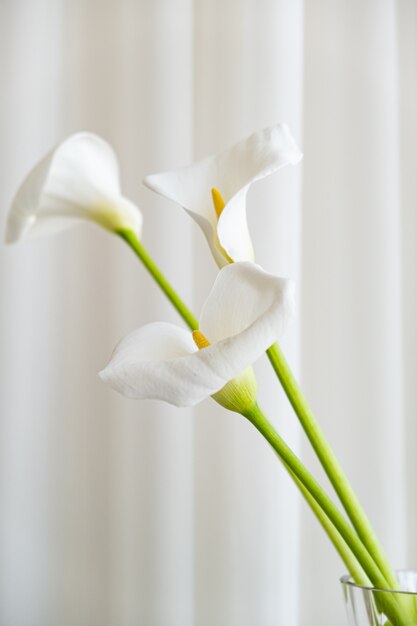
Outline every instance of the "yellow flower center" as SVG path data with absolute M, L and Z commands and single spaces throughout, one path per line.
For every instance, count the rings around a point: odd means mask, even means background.
M 211 191 L 214 208 L 217 216 L 217 218 L 219 218 L 225 206 L 225 203 L 223 198 L 220 192 L 217 188 L 212 188 Z
M 195 343 L 199 350 L 203 349 L 210 346 L 211 345 L 210 343 L 203 333 L 199 330 L 195 330 L 192 332 L 192 336 Z
M 225 202 L 220 192 L 217 188 L 212 188 L 211 191 L 212 199 L 214 207 L 215 212 L 218 220 L 222 212 L 225 207 Z M 216 243 L 221 252 L 228 262 L 229 263 L 234 263 L 233 259 L 229 256 L 225 250 L 221 245 L 219 241 L 216 232 Z

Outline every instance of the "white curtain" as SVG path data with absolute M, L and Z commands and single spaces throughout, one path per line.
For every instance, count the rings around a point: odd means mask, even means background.
M 124 193 L 141 206 L 145 217 L 144 243 L 197 314 L 217 271 L 202 237 L 179 207 L 152 196 L 140 183 L 146 173 L 177 167 L 219 150 L 259 128 L 280 121 L 288 122 L 305 155 L 303 167 L 289 168 L 256 185 L 248 196 L 249 218 L 259 263 L 274 273 L 295 278 L 298 285 L 298 317 L 282 345 L 322 425 L 351 478 L 395 566 L 417 565 L 416 455 L 417 289 L 417 181 L 417 6 L 414 0 L 226 0 L 1 0 L 0 5 L 0 161 L 2 225 L 16 187 L 32 164 L 58 140 L 79 129 L 89 129 L 106 137 L 119 153 Z M 92 226 L 84 225 L 58 236 L 0 249 L 0 374 L 0 625 L 10 626 L 324 626 L 344 623 L 338 577 L 345 570 L 272 453 L 247 422 L 207 401 L 194 410 L 179 410 L 154 402 L 138 403 L 119 397 L 96 378 L 117 340 L 138 325 L 155 319 L 179 321 L 124 242 Z M 257 366 L 262 402 L 281 433 L 321 477 L 292 413 L 264 358 Z
M 417 233 L 416 209 L 417 91 L 417 3 L 404 0 L 353 2 L 319 0 L 306 5 L 305 21 L 304 114 L 304 160 L 302 243 L 303 299 L 302 359 L 304 388 L 356 489 L 392 562 L 398 567 L 417 567 L 415 531 L 417 508 L 415 489 L 417 470 L 415 449 L 417 406 L 416 383 L 417 368 L 416 317 L 417 310 L 416 255 Z M 308 624 L 308 614 L 314 615 L 313 623 L 337 623 L 338 608 L 332 604 L 323 610 L 324 598 L 337 596 L 336 574 L 341 567 L 313 523 L 306 519 L 300 553 L 309 556 L 299 575 L 307 602 L 303 603 L 301 624 Z M 328 572 L 334 572 L 330 585 Z

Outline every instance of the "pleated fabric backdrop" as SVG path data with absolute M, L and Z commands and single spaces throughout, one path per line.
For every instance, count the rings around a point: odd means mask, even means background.
M 255 186 L 248 196 L 249 220 L 259 263 L 268 270 L 298 281 L 298 316 L 283 344 L 329 437 L 342 460 L 395 565 L 417 565 L 415 480 L 417 320 L 416 248 L 417 8 L 413 0 L 317 0 L 304 6 L 302 0 L 170 0 L 144 1 L 124 0 L 4 0 L 0 4 L 0 116 L 1 214 L 5 216 L 15 189 L 31 165 L 55 143 L 76 130 L 93 130 L 111 141 L 120 157 L 123 189 L 144 211 L 144 243 L 197 314 L 217 272 L 202 236 L 179 207 L 155 197 L 140 184 L 146 173 L 177 167 L 224 148 L 258 128 L 280 121 L 287 121 L 305 154 L 304 165 L 284 170 Z M 276 460 L 248 423 L 208 401 L 193 410 L 179 410 L 154 402 L 138 403 L 119 397 L 96 379 L 118 338 L 149 320 L 179 320 L 123 242 L 92 226 L 84 225 L 54 237 L 1 249 L 0 372 L 0 625 L 16 626 L 319 626 L 343 623 L 343 607 L 337 580 L 344 569 Z M 316 467 L 285 399 L 264 359 L 257 364 L 263 404 L 284 436 L 312 467 Z

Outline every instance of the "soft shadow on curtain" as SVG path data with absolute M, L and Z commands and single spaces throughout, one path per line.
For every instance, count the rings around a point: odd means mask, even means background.
M 6 0 L 0 4 L 1 216 L 5 215 L 16 186 L 33 162 L 52 145 L 75 130 L 88 129 L 105 136 L 119 152 L 124 193 L 140 205 L 145 215 L 144 238 L 149 249 L 197 313 L 217 272 L 202 238 L 180 209 L 155 197 L 140 184 L 144 174 L 182 165 L 223 148 L 254 130 L 278 121 L 287 121 L 305 154 L 302 191 L 301 168 L 289 168 L 254 187 L 249 196 L 249 219 L 259 262 L 270 271 L 298 280 L 299 315 L 284 344 L 290 362 L 301 368 L 307 393 L 396 564 L 412 567 L 417 547 L 412 531 L 417 513 L 413 485 L 417 470 L 414 459 L 416 395 L 414 380 L 417 362 L 416 224 L 416 63 L 417 9 L 413 0 L 355 2 L 322 0 L 304 5 L 300 0 L 212 0 L 107 1 Z M 137 626 L 276 626 L 318 626 L 343 622 L 343 610 L 337 579 L 343 569 L 274 457 L 247 424 L 208 401 L 191 412 L 157 404 L 128 402 L 101 384 L 96 376 L 117 340 L 136 326 L 155 319 L 177 321 L 175 314 L 121 241 L 87 225 L 52 238 L 1 249 L 0 372 L 0 624 L 19 626 Z M 295 448 L 301 439 L 295 420 L 264 360 L 258 366 L 263 404 Z

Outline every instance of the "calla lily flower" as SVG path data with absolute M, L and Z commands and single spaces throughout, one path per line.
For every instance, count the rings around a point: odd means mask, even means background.
M 173 171 L 146 176 L 143 183 L 154 191 L 180 204 L 201 228 L 207 240 L 215 260 L 219 267 L 234 261 L 254 261 L 253 247 L 248 229 L 246 214 L 246 195 L 252 183 L 273 173 L 285 165 L 298 163 L 302 156 L 288 128 L 284 123 L 258 131 L 220 154 L 202 160 L 188 167 Z
M 7 243 L 15 242 L 23 238 L 48 234 L 64 229 L 82 218 L 97 223 L 108 230 L 115 231 L 125 228 L 140 234 L 142 222 L 142 216 L 138 208 L 121 194 L 120 188 L 118 163 L 115 153 L 109 144 L 97 135 L 83 132 L 70 136 L 44 157 L 28 175 L 17 192 L 8 216 L 6 232 Z
M 117 345 L 107 367 L 99 374 L 102 380 L 124 395 L 133 398 L 162 400 L 179 407 L 192 406 L 214 394 L 215 399 L 229 409 L 241 412 L 254 404 L 256 400 L 256 382 L 250 366 L 262 353 L 282 335 L 293 312 L 293 282 L 273 276 L 251 262 L 242 262 L 225 266 L 219 273 L 201 313 L 199 330 L 191 332 L 171 324 L 160 322 L 148 324 L 132 332 Z

